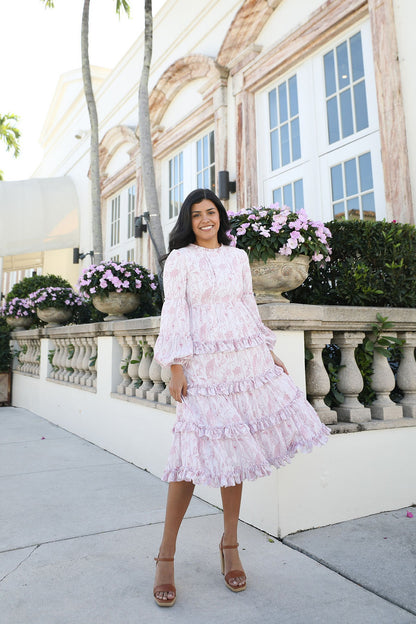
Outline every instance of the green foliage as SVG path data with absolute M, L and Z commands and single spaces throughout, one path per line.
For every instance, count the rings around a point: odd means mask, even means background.
M 12 353 L 10 347 L 10 329 L 3 317 L 0 317 L 0 372 L 7 372 L 10 370 L 12 361 Z
M 414 286 L 416 278 L 416 227 L 412 225 L 382 221 L 374 222 L 353 220 L 355 221 L 334 221 L 325 224 L 332 232 L 332 254 L 330 262 L 319 269 L 311 262 L 308 278 L 302 286 L 285 294 L 291 301 L 298 303 L 329 305 L 396 307 L 416 307 L 416 290 Z
M 53 287 L 57 287 L 70 288 L 71 286 L 69 282 L 60 276 L 49 274 L 45 275 L 36 275 L 31 277 L 27 277 L 15 284 L 6 297 L 6 301 L 10 301 L 15 297 L 21 298 L 23 299 L 28 297 L 32 293 L 42 288 Z

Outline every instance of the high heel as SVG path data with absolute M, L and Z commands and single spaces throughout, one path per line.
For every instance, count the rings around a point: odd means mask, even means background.
M 176 600 L 176 587 L 172 584 L 164 584 L 153 587 L 153 592 L 154 598 L 157 604 L 162 607 L 169 607 L 173 606 Z M 156 594 L 160 592 L 173 593 L 174 597 L 169 600 L 165 600 L 157 598 Z M 164 562 L 173 562 L 175 558 L 164 558 L 157 556 L 159 557 L 155 557 L 156 565 L 157 565 L 159 561 Z
M 225 577 L 225 584 L 231 591 L 236 592 L 240 592 L 246 590 L 246 576 L 243 570 L 230 570 L 225 576 L 225 566 L 224 549 L 234 549 L 238 548 L 239 544 L 231 545 L 223 545 L 223 535 L 219 546 L 220 552 L 221 568 L 221 572 Z M 230 580 L 238 577 L 244 577 L 244 584 L 239 586 L 231 585 Z

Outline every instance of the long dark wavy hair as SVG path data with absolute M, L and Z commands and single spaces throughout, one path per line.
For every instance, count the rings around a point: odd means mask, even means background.
M 218 242 L 224 245 L 230 245 L 230 240 L 226 234 L 230 229 L 230 225 L 227 213 L 222 203 L 215 193 L 209 189 L 195 189 L 186 197 L 181 207 L 176 224 L 170 234 L 169 239 L 169 253 L 174 249 L 179 249 L 187 246 L 192 243 L 195 243 L 195 236 L 192 229 L 192 216 L 191 214 L 192 206 L 199 203 L 205 199 L 212 201 L 218 210 L 220 219 L 220 226 L 217 234 Z

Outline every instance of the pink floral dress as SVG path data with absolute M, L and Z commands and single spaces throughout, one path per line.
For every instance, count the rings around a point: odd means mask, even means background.
M 165 301 L 162 309 L 160 333 L 155 346 L 154 356 L 161 365 L 182 364 L 188 385 L 187 395 L 177 406 L 173 442 L 163 480 L 170 482 L 185 481 L 217 487 L 230 486 L 270 474 L 272 466 L 280 467 L 290 461 L 297 451 L 310 451 L 314 445 L 325 444 L 331 431 L 321 421 L 303 393 L 273 360 L 270 351 L 274 345 L 274 335 L 261 321 L 253 293 L 248 256 L 243 250 L 226 246 L 210 249 L 192 244 L 184 248 L 172 251 L 165 263 L 164 274 Z

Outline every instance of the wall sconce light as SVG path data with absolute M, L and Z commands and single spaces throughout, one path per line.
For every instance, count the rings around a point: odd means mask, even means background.
M 137 217 L 136 216 L 134 223 L 134 234 L 135 238 L 142 238 L 143 232 L 147 232 L 147 224 L 145 221 L 145 215 L 141 215 Z
M 75 247 L 77 248 L 73 248 L 73 264 L 79 264 L 79 261 L 90 255 L 91 257 L 92 263 L 94 260 L 94 253 L 95 252 L 91 251 L 85 253 L 81 253 L 79 252 L 79 248 Z
M 220 171 L 218 174 L 218 195 L 221 200 L 228 200 L 231 193 L 236 193 L 236 181 L 229 181 L 229 171 Z

